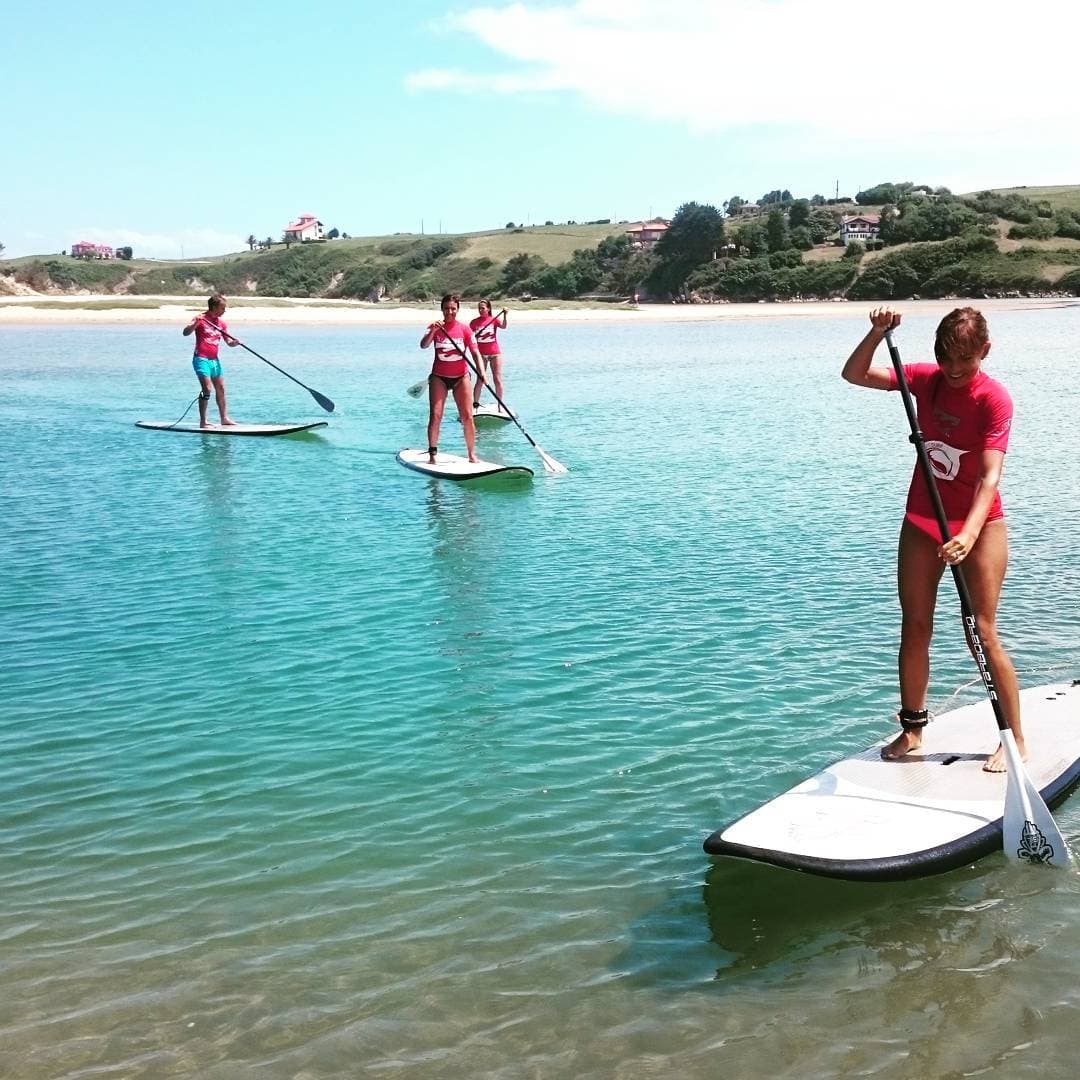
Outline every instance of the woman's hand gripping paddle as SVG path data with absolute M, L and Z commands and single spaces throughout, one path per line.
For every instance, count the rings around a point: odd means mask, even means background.
M 494 389 L 488 388 L 501 408 L 522 432 L 541 458 L 545 472 L 562 475 L 569 473 L 569 469 L 541 448 L 524 428 Z M 453 337 L 443 331 L 445 336 L 481 381 L 486 382 L 472 360 Z
M 226 331 L 222 331 L 220 327 L 213 327 L 228 340 L 234 342 L 256 357 L 308 391 L 320 406 L 329 413 L 335 412 L 335 403 L 324 395 L 308 386 L 261 355 L 234 336 Z
M 1007 765 L 1007 782 L 1003 820 L 1003 845 L 1006 856 L 1015 862 L 1063 867 L 1070 865 L 1071 853 L 1039 791 L 1029 777 L 1001 707 L 991 667 L 980 638 L 969 591 L 961 567 L 954 562 L 950 567 L 959 597 L 965 634 L 991 703 Z M 943 541 L 947 543 L 951 537 L 945 512 L 898 351 L 889 328 L 885 335 L 911 431 L 910 440 L 916 448 L 919 466 L 928 488 Z

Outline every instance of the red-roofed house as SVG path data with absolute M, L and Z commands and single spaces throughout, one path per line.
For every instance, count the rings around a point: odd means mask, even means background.
M 632 247 L 646 250 L 652 248 L 668 230 L 670 224 L 661 218 L 652 221 L 639 223 L 628 227 L 626 232 L 630 239 Z
M 92 259 L 110 259 L 114 258 L 115 253 L 113 248 L 108 246 L 85 241 L 72 244 L 70 250 L 70 255 L 75 258 Z
M 843 216 L 840 229 L 841 241 L 844 245 L 851 241 L 859 241 L 864 242 L 877 239 L 880 233 L 880 215 L 874 214 Z
M 285 240 L 291 242 L 301 242 L 323 239 L 323 227 L 322 222 L 318 221 L 314 215 L 306 213 L 300 215 L 297 220 L 287 225 L 285 229 Z

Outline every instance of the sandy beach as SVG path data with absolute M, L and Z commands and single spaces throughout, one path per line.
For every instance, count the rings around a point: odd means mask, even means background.
M 509 301 L 505 304 L 515 321 L 533 323 L 557 322 L 664 321 L 678 322 L 850 316 L 863 318 L 878 302 L 840 300 L 800 302 L 732 304 L 603 304 Z M 0 297 L 0 324 L 143 323 L 182 323 L 206 305 L 200 297 L 81 295 Z M 230 299 L 228 318 L 235 325 L 290 324 L 365 325 L 419 324 L 439 316 L 438 305 L 376 304 L 342 300 L 247 298 Z M 970 303 L 986 312 L 1047 309 L 1079 305 L 1080 301 L 1057 298 L 1015 298 L 978 300 L 955 299 L 900 301 L 893 305 L 902 311 L 932 314 Z

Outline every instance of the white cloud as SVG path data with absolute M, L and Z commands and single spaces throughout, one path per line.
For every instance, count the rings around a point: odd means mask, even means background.
M 209 229 L 189 229 L 174 233 L 148 233 L 126 227 L 79 226 L 73 230 L 77 240 L 84 240 L 116 247 L 131 246 L 136 258 L 189 259 L 247 250 L 247 245 L 241 236 Z
M 887 12 L 858 0 L 674 0 L 664 5 L 638 0 L 578 0 L 553 6 L 523 3 L 476 7 L 445 17 L 436 28 L 445 33 L 469 36 L 503 59 L 504 71 L 491 73 L 491 57 L 477 51 L 475 67 L 426 69 L 407 77 L 411 89 L 511 95 L 562 92 L 604 111 L 679 123 L 699 134 L 766 125 L 873 143 L 913 142 L 927 135 L 937 140 L 1022 136 L 1036 126 L 1058 125 L 1058 137 L 1073 141 L 1078 110 L 1072 71 L 1077 13 L 1065 0 L 1046 0 L 1028 9 L 989 5 L 981 0 L 911 0 Z

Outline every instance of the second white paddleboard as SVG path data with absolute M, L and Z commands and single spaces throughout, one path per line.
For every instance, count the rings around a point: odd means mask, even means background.
M 427 451 L 419 449 L 403 449 L 397 455 L 398 462 L 408 468 L 426 475 L 459 481 L 470 480 L 494 476 L 527 479 L 533 477 L 533 471 L 525 466 L 509 466 L 487 461 L 469 462 L 466 457 L 440 452 L 436 456 L 435 464 L 430 463 Z
M 327 426 L 325 421 L 296 424 L 253 424 L 213 425 L 206 427 L 191 423 L 183 424 L 175 422 L 140 420 L 134 425 L 144 429 L 206 435 L 237 436 L 275 436 L 292 434 Z

